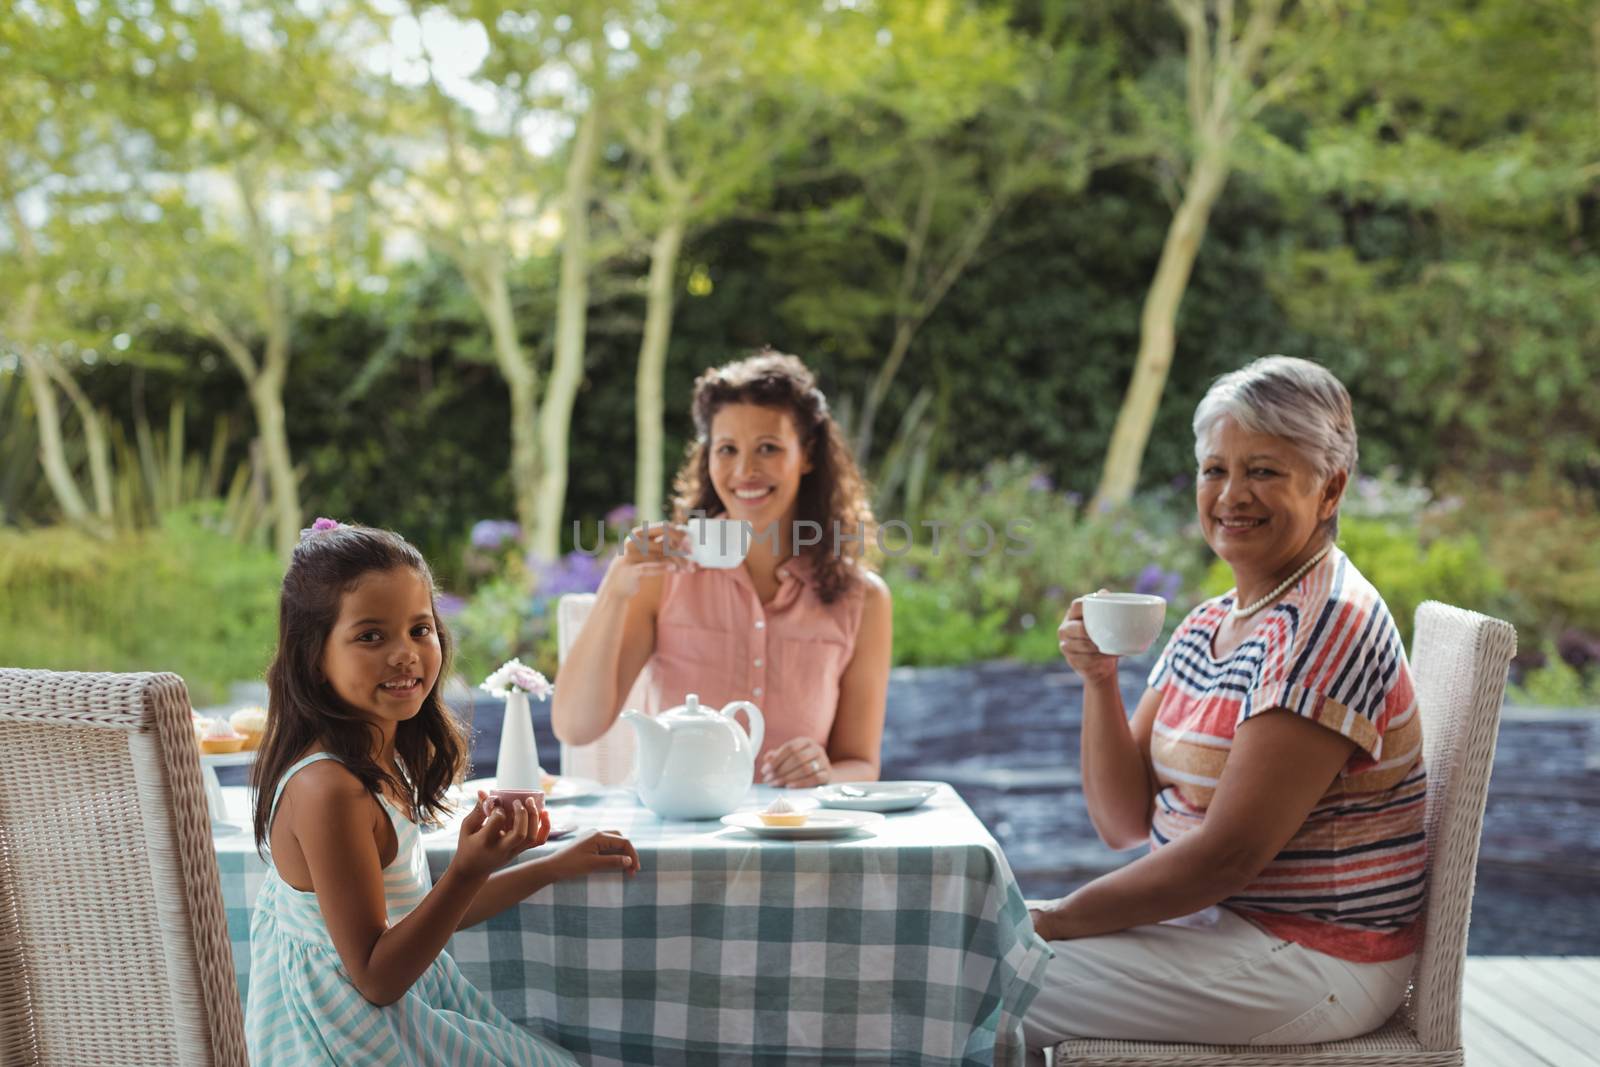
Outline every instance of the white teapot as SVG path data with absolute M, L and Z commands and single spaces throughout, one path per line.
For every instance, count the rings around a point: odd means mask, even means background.
M 644 805 L 666 819 L 711 819 L 730 813 L 743 801 L 754 777 L 754 760 L 764 737 L 764 720 L 760 709 L 748 701 L 736 701 L 721 709 L 701 707 L 696 694 L 688 694 L 685 705 L 651 716 L 629 708 L 620 717 L 632 725 L 637 737 L 634 783 Z M 741 709 L 748 715 L 749 733 L 742 729 L 732 715 Z

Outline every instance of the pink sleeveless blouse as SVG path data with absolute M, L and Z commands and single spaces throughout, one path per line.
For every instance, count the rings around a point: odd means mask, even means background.
M 743 566 L 666 575 L 657 619 L 654 651 L 622 706 L 654 714 L 684 703 L 687 693 L 697 693 L 701 704 L 719 708 L 734 700 L 748 700 L 761 709 L 767 730 L 759 757 L 796 737 L 809 737 L 826 746 L 836 715 L 841 678 L 853 655 L 864 606 L 865 584 L 856 581 L 829 605 L 816 592 L 811 562 L 798 556 L 778 568 L 779 592 L 764 606 Z

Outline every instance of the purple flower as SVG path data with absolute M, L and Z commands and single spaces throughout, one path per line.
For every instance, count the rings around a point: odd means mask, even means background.
M 459 595 L 441 592 L 435 597 L 439 614 L 446 618 L 452 618 L 460 614 L 466 605 L 466 599 Z
M 1152 563 L 1146 566 L 1135 580 L 1134 589 L 1135 593 L 1159 595 L 1170 602 L 1176 599 L 1182 591 L 1182 575 L 1175 571 L 1168 572 L 1158 564 Z
M 1083 499 L 1081 493 L 1074 491 L 1069 491 L 1064 494 L 1064 498 L 1068 505 L 1073 508 L 1077 508 L 1082 505 Z
M 582 552 L 574 551 L 554 561 L 549 561 L 530 556 L 529 566 L 536 578 L 536 593 L 543 598 L 553 598 L 572 593 L 596 592 L 604 576 L 607 564 L 598 558 Z
M 1041 472 L 1037 472 L 1030 478 L 1029 487 L 1030 491 L 1041 492 L 1049 492 L 1054 489 L 1054 485 L 1053 481 L 1048 474 Z
M 517 522 L 509 520 L 481 520 L 472 526 L 471 537 L 472 548 L 482 551 L 494 551 L 500 549 L 508 542 L 521 538 L 521 528 Z
M 319 517 L 313 522 L 312 529 L 315 531 L 325 531 L 338 529 L 340 525 L 337 521 L 326 517 Z
M 624 503 L 615 507 L 605 515 L 604 522 L 609 526 L 621 529 L 631 529 L 637 517 L 637 509 L 633 504 Z

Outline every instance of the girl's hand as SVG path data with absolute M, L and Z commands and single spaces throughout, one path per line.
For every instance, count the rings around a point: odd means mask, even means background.
M 760 775 L 763 784 L 792 788 L 807 788 L 825 784 L 832 779 L 831 761 L 825 748 L 815 740 L 801 737 L 791 739 L 770 752 L 762 761 Z
M 478 790 L 478 803 L 463 821 L 459 835 L 456 856 L 453 862 L 460 865 L 465 873 L 485 877 L 524 851 L 545 842 L 550 832 L 549 812 L 539 812 L 531 798 L 511 806 L 511 814 L 507 814 L 507 806 L 502 803 L 489 810 L 487 792 Z
M 1083 622 L 1082 597 L 1073 600 L 1058 631 L 1059 646 L 1066 661 L 1085 682 L 1116 682 L 1118 657 L 1103 654 L 1089 637 Z
M 602 831 L 590 829 L 548 858 L 553 880 L 587 876 L 594 873 L 616 871 L 626 871 L 630 877 L 637 874 L 640 868 L 639 857 L 633 844 L 617 831 Z
M 686 532 L 682 528 L 662 522 L 645 524 L 634 529 L 622 542 L 621 549 L 613 558 L 602 581 L 597 596 L 604 597 L 609 594 L 625 601 L 637 593 L 642 579 L 672 572 L 689 572 L 696 566 L 688 557 L 689 545 Z

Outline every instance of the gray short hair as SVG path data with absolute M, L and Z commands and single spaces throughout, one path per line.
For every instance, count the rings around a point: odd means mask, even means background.
M 1274 355 L 1261 358 L 1216 380 L 1196 408 L 1193 421 L 1197 462 L 1202 458 L 1206 437 L 1220 418 L 1231 418 L 1243 430 L 1284 438 L 1306 456 L 1324 479 L 1341 470 L 1354 478 L 1358 455 L 1358 444 L 1349 392 L 1336 376 L 1317 363 L 1294 357 Z M 1330 535 L 1337 535 L 1338 518 L 1337 511 L 1328 524 Z

